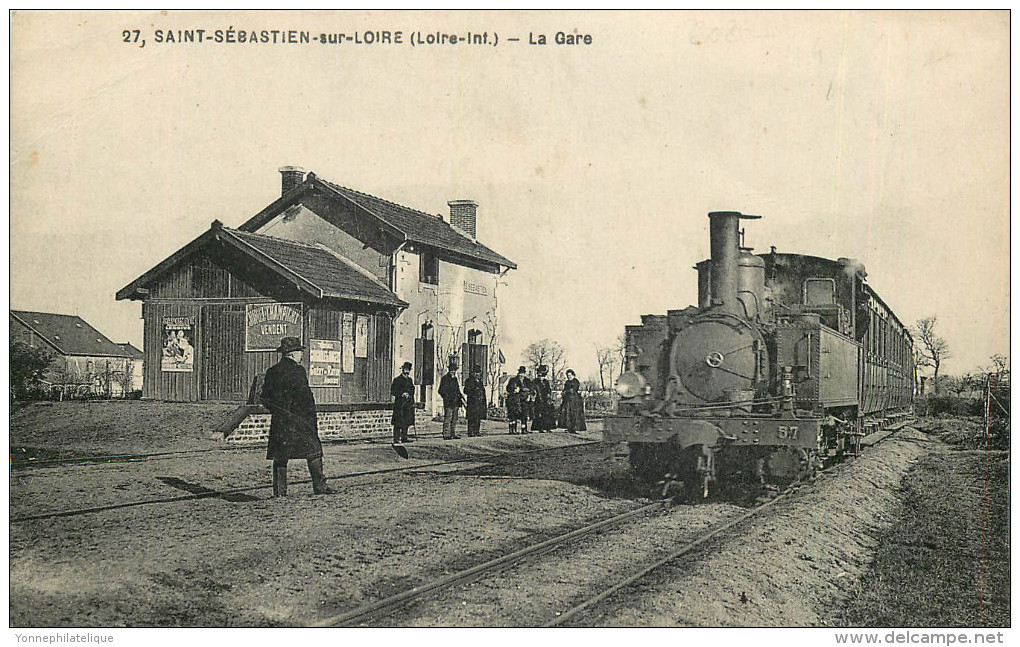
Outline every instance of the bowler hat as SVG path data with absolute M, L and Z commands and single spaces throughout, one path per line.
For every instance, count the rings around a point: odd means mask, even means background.
M 277 352 L 285 354 L 294 351 L 306 348 L 301 343 L 299 339 L 295 337 L 283 337 L 281 340 L 280 346 L 277 350 Z
M 526 367 L 524 366 L 520 366 L 518 369 L 518 374 L 525 373 L 526 373 Z
M 405 361 L 400 368 L 410 370 L 412 367 L 412 363 L 408 362 Z
M 546 375 L 548 372 L 548 367 L 545 365 L 540 365 L 537 369 L 537 374 L 540 375 Z

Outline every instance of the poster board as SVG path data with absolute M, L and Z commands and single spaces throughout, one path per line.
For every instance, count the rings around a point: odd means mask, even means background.
M 264 303 L 260 304 L 246 304 L 245 329 L 245 352 L 276 351 L 284 337 L 295 337 L 302 340 L 303 328 L 302 303 Z
M 337 340 L 323 340 L 311 339 L 308 344 L 309 360 L 309 386 L 314 387 L 339 387 L 342 368 L 341 361 L 341 342 Z
M 161 371 L 168 372 L 194 372 L 196 316 L 172 316 L 163 318 L 163 336 L 161 358 Z
M 341 329 L 342 345 L 342 372 L 350 374 L 355 372 L 355 364 L 354 360 L 355 356 L 354 349 L 355 336 L 354 327 L 354 313 L 344 312 L 341 317 L 342 331 Z
M 356 329 L 354 349 L 354 353 L 355 357 L 364 358 L 368 358 L 369 316 L 359 314 L 356 318 Z

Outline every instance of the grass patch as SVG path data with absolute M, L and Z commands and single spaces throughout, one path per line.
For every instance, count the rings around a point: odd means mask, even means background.
M 1009 561 L 1009 454 L 991 453 L 935 451 L 922 458 L 907 475 L 902 486 L 902 505 L 898 519 L 880 540 L 875 559 L 834 624 L 838 626 L 899 627 L 1008 627 L 1010 622 Z

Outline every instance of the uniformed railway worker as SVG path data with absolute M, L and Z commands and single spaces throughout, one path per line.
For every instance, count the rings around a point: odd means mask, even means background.
M 465 380 L 464 391 L 466 398 L 466 412 L 468 428 L 468 437 L 481 436 L 480 430 L 481 422 L 487 417 L 487 405 L 485 385 L 482 379 L 481 368 L 477 366 L 473 366 L 470 377 Z
M 507 386 L 506 404 L 509 427 L 509 434 L 529 433 L 527 429 L 528 415 L 528 402 L 530 382 L 526 377 L 526 370 L 525 366 L 520 366 L 517 375 L 508 381 Z
M 267 371 L 260 396 L 261 401 L 272 414 L 266 459 L 273 461 L 273 484 L 274 496 L 287 496 L 287 464 L 289 459 L 306 459 L 313 484 L 314 494 L 329 494 L 333 492 L 328 486 L 323 470 L 323 450 L 318 436 L 316 406 L 304 367 L 300 363 L 304 347 L 296 337 L 284 337 L 277 351 L 283 355 L 280 361 Z
M 410 442 L 408 438 L 408 427 L 415 425 L 414 398 L 414 383 L 409 374 L 413 365 L 409 362 L 404 362 L 401 368 L 401 374 L 394 379 L 391 386 L 391 394 L 394 398 L 393 411 L 391 422 L 393 426 L 393 444 Z

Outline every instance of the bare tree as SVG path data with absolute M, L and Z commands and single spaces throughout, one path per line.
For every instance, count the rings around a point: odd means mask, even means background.
M 605 377 L 606 368 L 608 370 L 610 379 L 612 379 L 613 364 L 615 364 L 614 350 L 610 347 L 600 347 L 596 346 L 596 352 L 599 369 L 599 377 L 602 390 L 606 390 Z
M 919 349 L 922 361 L 916 364 L 920 366 L 930 366 L 933 370 L 932 382 L 936 393 L 938 392 L 938 380 L 941 363 L 951 357 L 951 352 L 947 341 L 936 333 L 937 317 L 933 315 L 918 320 L 912 331 L 914 338 L 919 344 Z
M 555 383 L 561 381 L 565 370 L 565 350 L 558 342 L 548 339 L 544 339 L 531 344 L 524 350 L 523 355 L 526 364 L 537 370 L 538 366 L 545 364 L 549 367 L 549 379 Z
M 983 370 L 983 372 L 993 374 L 996 378 L 996 382 L 1000 382 L 1004 380 L 1008 380 L 1010 372 L 1009 365 L 1009 357 L 998 353 L 992 355 L 990 359 L 991 365 Z
M 616 344 L 612 347 L 616 358 L 618 358 L 620 367 L 619 374 L 620 376 L 625 371 L 626 357 L 626 333 L 621 333 L 616 339 Z
M 125 398 L 129 398 L 134 389 L 133 360 L 127 359 L 124 362 L 123 370 L 118 372 L 115 376 L 115 380 L 121 389 L 121 396 Z
M 452 359 L 460 359 L 461 343 L 460 327 L 451 326 L 437 325 L 434 329 L 436 335 L 435 348 L 435 365 L 439 370 L 440 374 L 445 373 L 448 363 Z
M 498 317 L 495 307 L 486 313 L 483 323 L 486 333 L 488 350 L 486 360 L 486 377 L 489 394 L 489 403 L 493 405 L 497 404 L 497 396 L 500 390 L 500 379 L 502 371 L 502 363 L 500 359 Z

